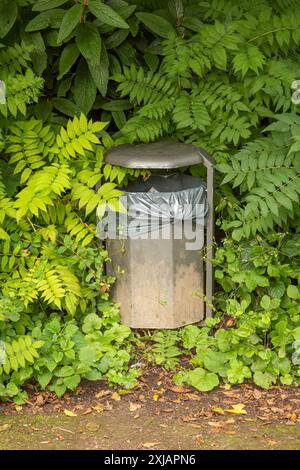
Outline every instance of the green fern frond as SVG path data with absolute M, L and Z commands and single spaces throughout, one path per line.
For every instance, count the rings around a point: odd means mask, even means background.
M 158 120 L 156 119 L 150 119 L 144 116 L 136 115 L 127 121 L 125 125 L 122 130 L 123 133 L 128 136 L 131 141 L 137 141 L 139 140 L 146 143 L 154 140 L 162 136 L 169 131 L 170 119 L 165 116 Z
M 173 117 L 178 129 L 186 128 L 190 128 L 194 130 L 200 130 L 204 131 L 211 122 L 211 119 L 207 111 L 206 107 L 201 98 L 193 95 L 182 94 L 177 100 L 173 112 Z
M 6 117 L 10 112 L 15 118 L 19 112 L 25 116 L 26 114 L 26 106 L 31 103 L 37 102 L 44 82 L 42 78 L 35 76 L 31 69 L 27 69 L 24 75 L 18 74 L 12 76 L 8 76 L 5 82 L 6 88 L 6 104 L 0 104 L 0 112 Z
M 90 244 L 94 238 L 96 234 L 96 228 L 94 224 L 88 223 L 84 221 L 74 212 L 70 212 L 66 218 L 64 222 L 67 231 L 70 235 L 75 241 L 77 243 L 84 247 Z
M 37 217 L 40 211 L 46 211 L 48 205 L 53 205 L 53 201 L 57 196 L 62 194 L 65 190 L 71 188 L 70 179 L 70 170 L 68 166 L 64 164 L 61 165 L 57 164 L 52 164 L 54 165 L 44 167 L 43 170 L 38 171 L 29 179 L 26 187 L 18 193 L 17 200 L 14 205 L 17 210 L 17 218 L 18 220 L 29 212 Z
M 6 80 L 9 75 L 15 75 L 22 72 L 22 70 L 27 68 L 29 63 L 31 62 L 31 58 L 30 54 L 33 49 L 33 45 L 26 45 L 23 41 L 19 44 L 17 43 L 12 46 L 8 46 L 0 50 L 0 62 L 1 66 L 0 71 L 0 79 Z
M 253 70 L 257 75 L 260 69 L 262 69 L 265 63 L 265 58 L 263 54 L 256 45 L 252 44 L 246 44 L 242 50 L 234 56 L 233 61 L 234 69 L 235 73 L 241 72 L 243 78 L 249 70 Z
M 74 315 L 79 304 L 80 299 L 82 294 L 80 285 L 78 279 L 72 271 L 65 266 L 60 265 L 56 265 L 55 268 L 56 273 L 58 274 L 62 282 L 62 286 L 65 291 L 65 295 L 62 302 L 62 305 L 67 311 L 70 315 Z
M 9 133 L 7 137 L 8 146 L 6 149 L 6 153 L 12 155 L 8 163 L 14 165 L 14 175 L 22 172 L 20 182 L 25 183 L 34 171 L 44 166 L 48 160 L 52 159 L 54 155 L 52 149 L 55 142 L 55 135 L 49 126 L 43 126 L 42 121 L 32 120 L 24 122 L 18 122 L 9 128 Z
M 173 98 L 166 98 L 161 101 L 156 103 L 148 104 L 144 106 L 138 111 L 138 115 L 144 117 L 146 117 L 150 119 L 162 119 L 167 113 L 173 109 L 175 103 L 175 99 Z
M 85 156 L 87 151 L 93 151 L 93 147 L 92 144 L 99 144 L 100 142 L 98 138 L 95 134 L 103 129 L 107 123 L 89 121 L 82 113 L 79 118 L 75 117 L 73 120 L 69 120 L 67 124 L 67 128 L 61 127 L 59 134 L 56 137 L 57 146 L 53 151 L 61 158 L 69 160 L 70 158 L 74 158 L 78 155 Z
M 230 183 L 233 188 L 239 188 L 239 192 L 244 195 L 241 208 L 237 212 L 233 235 L 235 239 L 248 238 L 254 236 L 256 232 L 267 233 L 278 225 L 283 228 L 288 221 L 292 222 L 296 216 L 300 201 L 300 137 L 298 133 L 299 123 L 299 116 L 288 114 L 279 115 L 276 122 L 271 124 L 266 130 L 272 132 L 269 136 L 250 142 L 233 157 L 230 162 L 217 165 L 217 169 L 224 174 L 223 184 Z M 294 145 L 290 145 L 294 139 Z
M 64 287 L 64 283 L 55 269 L 45 269 L 40 279 L 33 279 L 36 285 L 37 289 L 41 294 L 41 296 L 45 302 L 50 303 L 48 304 L 53 304 L 60 309 L 62 309 L 62 301 L 66 294 L 66 291 Z
M 121 97 L 129 96 L 130 101 L 139 104 L 145 103 L 143 104 L 158 102 L 167 96 L 172 97 L 175 91 L 171 81 L 167 79 L 167 77 L 158 73 L 154 73 L 151 71 L 146 71 L 141 67 L 137 68 L 133 65 L 130 67 L 123 67 L 123 75 L 117 74 L 113 75 L 112 79 L 118 83 L 117 91 L 120 93 Z
M 205 52 L 205 49 L 200 42 L 193 38 L 193 42 L 185 40 L 180 37 L 175 38 L 177 39 L 167 40 L 163 42 L 164 52 L 164 57 L 161 68 L 162 72 L 166 74 L 170 79 L 174 79 L 175 84 L 181 76 L 182 77 L 189 78 L 192 73 L 200 77 L 204 76 L 205 71 L 209 70 L 211 64 L 210 60 Z

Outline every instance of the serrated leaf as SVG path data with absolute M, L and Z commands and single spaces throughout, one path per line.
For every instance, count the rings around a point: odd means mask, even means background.
M 300 293 L 299 288 L 295 285 L 289 285 L 287 288 L 287 294 L 289 298 L 294 299 L 299 299 L 300 297 Z
M 86 63 L 82 60 L 79 64 L 77 68 L 75 80 L 74 85 L 74 95 L 76 104 L 78 108 L 83 114 L 87 115 L 92 108 L 96 97 L 96 86 L 93 80 L 88 67 Z
M 101 46 L 101 38 L 98 29 L 94 23 L 82 23 L 76 27 L 76 43 L 81 53 L 87 61 L 93 65 L 100 64 Z
M 18 9 L 15 1 L 7 0 L 1 0 L 0 5 L 0 38 L 1 38 L 5 37 L 10 30 L 14 24 L 17 17 Z
M 39 0 L 33 5 L 32 10 L 35 11 L 43 11 L 56 8 L 66 3 L 67 3 L 68 0 Z
M 167 39 L 175 36 L 175 31 L 169 22 L 162 17 L 155 14 L 149 13 L 140 12 L 136 14 L 137 18 L 148 28 L 153 32 L 159 36 Z
M 80 5 L 75 5 L 67 11 L 63 17 L 61 25 L 59 31 L 57 39 L 57 43 L 60 44 L 75 28 L 78 24 L 80 20 L 82 6 Z
M 115 11 L 109 6 L 105 4 L 98 0 L 89 0 L 88 5 L 90 10 L 101 22 L 117 28 L 129 28 L 128 23 Z
M 59 74 L 58 79 L 61 79 L 71 68 L 74 64 L 78 58 L 80 54 L 80 52 L 76 44 L 75 43 L 71 43 L 64 47 L 64 48 L 61 54 L 59 62 Z

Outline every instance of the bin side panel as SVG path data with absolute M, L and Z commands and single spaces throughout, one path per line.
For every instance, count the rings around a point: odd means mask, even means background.
M 182 326 L 199 322 L 204 318 L 204 304 L 203 295 L 204 287 L 203 264 L 202 254 L 198 251 L 193 251 L 185 250 L 185 240 L 174 240 L 173 244 L 174 288 L 174 327 Z
M 199 251 L 190 251 L 185 249 L 186 240 L 175 240 L 171 232 L 171 239 L 129 239 L 120 241 L 116 240 L 107 241 L 107 246 L 111 260 L 107 265 L 107 273 L 117 277 L 116 283 L 112 288 L 112 299 L 120 305 L 121 318 L 123 323 L 134 328 L 153 329 L 170 329 L 197 322 L 203 319 L 203 300 L 200 295 L 204 288 L 203 275 L 203 261 Z M 156 233 L 157 238 L 161 235 Z M 202 227 L 197 229 L 203 231 Z

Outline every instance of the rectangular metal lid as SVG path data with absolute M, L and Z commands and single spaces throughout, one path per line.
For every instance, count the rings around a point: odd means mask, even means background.
M 205 151 L 192 145 L 176 142 L 161 141 L 147 144 L 143 143 L 133 144 L 125 144 L 113 147 L 108 151 L 104 158 L 104 162 L 114 165 L 129 168 L 139 169 L 140 168 L 145 169 L 149 168 L 154 169 L 170 169 L 202 163 L 206 159 L 211 160 Z

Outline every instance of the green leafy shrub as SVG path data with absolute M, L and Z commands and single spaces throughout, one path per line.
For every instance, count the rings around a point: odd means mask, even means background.
M 140 173 L 103 164 L 103 152 L 115 143 L 172 139 L 201 146 L 215 157 L 218 172 L 216 178 L 217 224 L 225 236 L 215 255 L 216 279 L 220 287 L 215 304 L 216 315 L 202 328 L 188 326 L 175 333 L 158 332 L 151 337 L 153 344 L 146 352 L 146 358 L 169 369 L 179 368 L 180 355 L 189 351 L 192 368 L 177 371 L 175 379 L 207 392 L 222 381 L 234 384 L 253 379 L 258 386 L 267 387 L 279 381 L 284 384 L 298 383 L 299 291 L 299 110 L 291 99 L 291 84 L 297 78 L 300 37 L 298 3 L 292 0 L 259 1 L 252 5 L 245 1 L 138 1 L 2 0 L 0 7 L 0 85 L 1 130 L 0 135 L 0 261 L 1 265 L 0 332 L 5 348 L 0 348 L 1 366 L 0 396 L 4 399 L 26 400 L 21 387 L 29 379 L 62 395 L 66 389 L 75 389 L 82 377 L 93 379 L 107 377 L 112 385 L 133 386 L 138 372 L 134 367 L 130 368 L 133 334 L 118 323 L 118 312 L 109 302 L 109 287 L 113 280 L 105 276 L 103 266 L 109 254 L 95 241 L 95 209 L 102 215 L 107 206 L 120 211 L 118 185 Z M 104 184 L 96 188 L 101 176 Z
M 16 297 L 1 298 L 1 306 L 9 307 L 7 321 L 0 320 L 0 338 L 2 342 L 3 363 L 0 369 L 0 399 L 13 399 L 17 403 L 25 403 L 27 392 L 19 387 L 29 380 L 33 380 L 39 384 L 42 389 L 47 387 L 60 397 L 68 390 L 75 390 L 82 378 L 97 380 L 107 377 L 111 384 L 117 384 L 127 388 L 134 385 L 139 374 L 138 369 L 128 367 L 132 351 L 131 339 L 132 334 L 129 328 L 119 324 L 119 316 L 118 309 L 107 301 L 102 301 L 97 306 L 102 312 L 101 317 L 95 313 L 90 313 L 80 318 L 63 317 L 57 312 L 49 315 L 45 312 L 22 311 L 22 304 Z
M 22 403 L 26 400 L 26 391 L 21 388 L 28 380 L 36 381 L 43 388 L 47 387 L 61 397 L 66 390 L 74 390 L 83 377 L 93 380 L 107 378 L 110 383 L 129 387 L 134 385 L 139 372 L 136 368 L 129 368 L 132 349 L 132 334 L 129 328 L 120 325 L 118 309 L 108 301 L 111 279 L 104 274 L 104 263 L 108 257 L 106 250 L 96 241 L 96 208 L 103 212 L 108 204 L 113 210 L 121 210 L 118 197 L 121 193 L 113 182 L 105 182 L 111 172 L 102 162 L 105 141 L 110 146 L 112 141 L 103 129 L 107 124 L 88 120 L 83 114 L 67 122 L 65 127 L 55 123 L 46 124 L 41 120 L 33 118 L 24 119 L 28 105 L 35 101 L 40 92 L 41 77 L 31 83 L 23 82 L 20 77 L 34 76 L 30 68 L 30 58 L 25 54 L 18 65 L 12 66 L 13 59 L 17 61 L 14 51 L 20 52 L 19 47 L 5 48 L 9 70 L 1 75 L 5 90 L 1 111 L 5 117 L 2 135 L 1 163 L 0 234 L 1 293 L 0 298 L 0 338 L 1 344 L 0 397 Z M 117 170 L 112 179 L 123 180 L 127 175 Z M 20 85 L 20 100 L 14 88 L 13 83 Z M 101 177 L 104 181 L 99 189 L 96 184 Z

